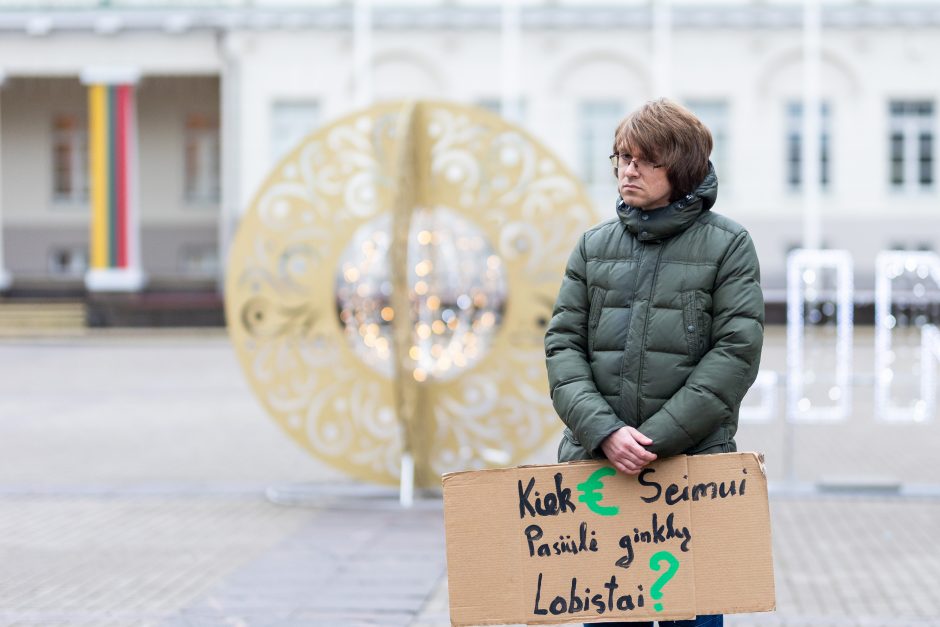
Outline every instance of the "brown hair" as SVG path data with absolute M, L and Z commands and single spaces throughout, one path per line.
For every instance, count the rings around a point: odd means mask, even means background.
M 624 118 L 615 131 L 613 149 L 614 153 L 635 153 L 645 159 L 664 166 L 672 191 L 670 202 L 690 193 L 704 180 L 709 168 L 708 162 L 713 144 L 711 133 L 697 117 L 687 109 L 665 98 L 647 103 Z

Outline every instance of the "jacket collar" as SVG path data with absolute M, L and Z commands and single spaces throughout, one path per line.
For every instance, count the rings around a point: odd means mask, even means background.
M 682 232 L 691 226 L 702 213 L 711 209 L 717 197 L 717 176 L 711 163 L 709 163 L 709 169 L 705 178 L 693 192 L 663 207 L 646 211 L 625 204 L 622 199 L 618 199 L 617 213 L 624 226 L 639 240 L 643 242 L 666 239 Z

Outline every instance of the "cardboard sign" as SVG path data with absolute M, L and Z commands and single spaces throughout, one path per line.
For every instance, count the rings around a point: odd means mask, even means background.
M 767 611 L 775 609 L 775 600 L 767 485 L 761 456 L 752 452 L 690 457 L 682 455 L 653 463 L 635 477 L 617 473 L 609 464 L 592 461 L 446 474 L 443 481 L 451 621 L 454 626 L 518 623 L 543 624 L 643 620 L 692 619 L 695 615 Z

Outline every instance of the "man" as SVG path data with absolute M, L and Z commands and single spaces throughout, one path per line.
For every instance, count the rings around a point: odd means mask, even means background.
M 666 99 L 650 102 L 625 118 L 615 131 L 612 161 L 620 194 L 616 217 L 585 232 L 571 254 L 545 339 L 548 374 L 554 407 L 566 426 L 558 451 L 558 461 L 607 458 L 619 471 L 634 476 L 655 459 L 678 454 L 702 454 L 734 451 L 740 401 L 756 377 L 762 345 L 764 308 L 756 252 L 746 229 L 711 210 L 717 195 L 717 178 L 709 159 L 713 141 L 707 128 L 688 110 Z M 662 625 L 722 625 L 722 616 L 701 616 L 695 621 L 666 622 Z

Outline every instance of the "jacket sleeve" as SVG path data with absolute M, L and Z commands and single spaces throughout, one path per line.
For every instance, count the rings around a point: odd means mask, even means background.
M 590 304 L 586 276 L 585 235 L 581 239 L 569 259 L 545 338 L 547 369 L 552 400 L 557 413 L 585 449 L 594 456 L 604 456 L 599 449 L 602 440 L 624 425 L 597 389 L 590 364 L 587 343 L 588 321 Z
M 654 441 L 647 448 L 661 457 L 682 453 L 702 441 L 731 419 L 757 375 L 763 342 L 764 306 L 760 282 L 758 257 L 750 237 L 745 230 L 734 238 L 719 266 L 712 297 L 712 345 L 693 370 L 682 387 L 653 415 L 640 426 L 638 430 Z

